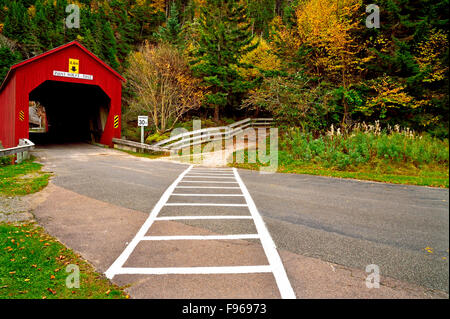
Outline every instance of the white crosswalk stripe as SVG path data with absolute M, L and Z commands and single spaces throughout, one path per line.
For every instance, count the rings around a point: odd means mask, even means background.
M 295 294 L 292 288 L 275 245 L 246 187 L 236 169 L 222 169 L 196 168 L 192 165 L 182 173 L 178 177 L 163 194 L 136 235 L 121 254 L 108 269 L 105 274 L 110 279 L 119 274 L 222 274 L 273 273 L 276 282 L 282 298 L 295 298 Z M 245 239 L 259 239 L 266 255 L 269 265 L 237 266 L 205 267 L 171 267 L 161 268 L 150 267 L 146 268 L 140 267 L 124 267 L 125 263 L 138 244 L 142 241 L 209 240 L 242 240 Z M 209 235 L 157 236 L 148 236 L 147 233 L 155 221 L 196 220 L 231 220 L 248 219 L 253 220 L 257 233 L 253 234 Z M 251 215 L 226 215 L 170 216 L 158 216 L 162 208 L 167 206 L 200 206 L 247 207 Z M 205 202 L 167 202 L 172 196 L 180 200 L 184 197 L 205 198 L 212 199 L 225 197 L 244 197 L 246 204 Z M 234 194 L 213 193 L 209 194 L 199 193 L 173 193 L 178 188 L 205 189 L 240 189 L 242 193 Z M 238 184 L 238 187 L 222 186 L 188 186 L 178 185 L 182 183 L 217 183 Z M 218 181 L 202 180 L 198 181 L 186 180 L 188 178 L 202 178 L 231 179 L 235 181 Z M 223 177 L 223 172 L 231 173 Z

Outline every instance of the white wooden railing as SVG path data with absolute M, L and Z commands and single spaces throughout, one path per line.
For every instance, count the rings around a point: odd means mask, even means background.
M 114 144 L 126 146 L 134 148 L 146 149 L 154 151 L 161 151 L 165 152 L 170 151 L 177 151 L 185 147 L 192 146 L 209 142 L 229 139 L 243 132 L 250 127 L 271 127 L 273 120 L 272 118 L 248 118 L 226 126 L 224 126 L 200 129 L 179 134 L 151 145 L 115 138 L 112 140 Z
M 207 128 L 186 132 L 172 137 L 152 145 L 167 150 L 172 150 L 176 151 L 188 146 L 192 146 L 209 142 L 229 139 L 241 133 L 246 129 L 252 127 L 268 127 L 272 124 L 273 118 L 248 118 L 226 126 Z

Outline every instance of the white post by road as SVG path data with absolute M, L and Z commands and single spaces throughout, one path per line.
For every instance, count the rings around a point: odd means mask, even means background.
M 141 128 L 141 144 L 145 143 L 144 142 L 144 127 L 147 126 L 148 126 L 148 116 L 138 116 L 138 126 L 142 127 Z

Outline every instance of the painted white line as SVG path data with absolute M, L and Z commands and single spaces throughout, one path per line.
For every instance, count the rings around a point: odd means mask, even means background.
M 156 241 L 180 240 L 228 240 L 251 239 L 258 239 L 260 235 L 256 234 L 235 234 L 231 235 L 197 235 L 175 236 L 144 236 L 141 240 Z
M 156 221 L 171 220 L 197 220 L 224 219 L 250 219 L 254 218 L 250 215 L 210 215 L 208 216 L 167 216 L 159 217 L 155 218 Z
M 176 186 L 191 169 L 192 169 L 193 165 L 190 165 L 185 171 L 181 173 L 175 181 L 168 187 L 154 207 L 149 216 L 135 236 L 120 255 L 108 269 L 105 273 L 107 278 L 111 279 L 119 272 L 121 268 L 135 248 L 145 235 L 153 223 L 157 215 L 164 205 L 165 205 Z
M 233 171 L 232 168 L 215 168 L 199 167 L 195 167 L 191 170 L 196 171 L 200 170 L 209 171 L 231 171 L 231 172 Z
M 193 171 L 189 173 L 196 174 L 214 175 L 232 175 L 232 171 L 207 171 L 209 172 L 203 171 Z
M 221 175 L 229 175 L 233 174 L 233 171 L 196 171 L 192 170 L 191 173 L 200 174 L 209 174 L 216 175 L 214 174 Z
M 132 268 L 128 267 L 119 269 L 117 274 L 144 274 L 153 275 L 176 274 L 235 274 L 258 273 L 265 273 L 272 272 L 271 266 L 267 265 L 257 265 L 253 266 L 235 266 L 213 267 L 183 267 L 161 268 Z
M 245 207 L 248 205 L 246 204 L 235 204 L 217 203 L 166 203 L 165 206 L 220 206 L 241 207 Z
M 196 193 L 188 194 L 174 193 L 170 196 L 197 196 L 214 197 L 228 196 L 233 197 L 241 197 L 245 195 L 241 194 L 194 194 Z
M 245 197 L 250 212 L 253 218 L 258 233 L 261 237 L 261 243 L 271 266 L 272 266 L 273 273 L 279 289 L 282 299 L 295 299 L 296 297 L 288 278 L 280 257 L 277 251 L 276 246 L 268 231 L 260 214 L 259 213 L 253 200 L 245 185 L 240 177 L 236 168 L 233 168 L 234 174 Z
M 234 179 L 234 177 L 217 176 L 213 176 L 199 175 L 198 176 L 192 175 L 186 175 L 185 178 L 208 178 L 225 179 Z
M 192 172 L 192 171 L 188 174 L 193 175 L 198 175 L 215 176 L 235 176 L 231 173 L 232 174 L 226 173 L 227 174 L 219 173 L 213 173 L 197 172 Z
M 222 181 L 224 182 L 220 181 L 180 181 L 180 183 L 231 183 L 238 184 L 238 182 L 232 182 Z
M 199 175 L 197 174 L 212 175 L 220 175 L 233 176 L 232 172 L 213 172 L 215 171 L 207 172 L 199 172 L 191 171 L 193 172 L 189 172 L 189 174 L 195 174 Z
M 231 187 L 213 186 L 178 186 L 175 188 L 182 188 L 199 189 L 240 189 L 240 187 Z

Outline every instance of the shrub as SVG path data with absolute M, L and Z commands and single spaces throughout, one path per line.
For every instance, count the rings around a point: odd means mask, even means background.
M 156 132 L 153 134 L 148 136 L 146 140 L 145 141 L 146 144 L 153 144 L 161 141 L 170 137 L 170 135 L 169 133 L 161 134 L 157 132 Z
M 280 141 L 280 161 L 286 165 L 294 162 L 305 163 L 316 163 L 326 167 L 332 167 L 342 170 L 366 164 L 375 164 L 381 160 L 388 164 L 411 164 L 417 166 L 425 164 L 449 166 L 449 144 L 447 139 L 441 140 L 427 134 L 416 135 L 408 129 L 402 131 L 397 128 L 393 130 L 387 129 L 383 130 L 376 124 L 365 130 L 356 129 L 351 134 L 342 134 L 338 131 L 330 131 L 326 134 L 315 139 L 311 133 L 304 132 L 297 128 L 290 129 L 283 132 Z

